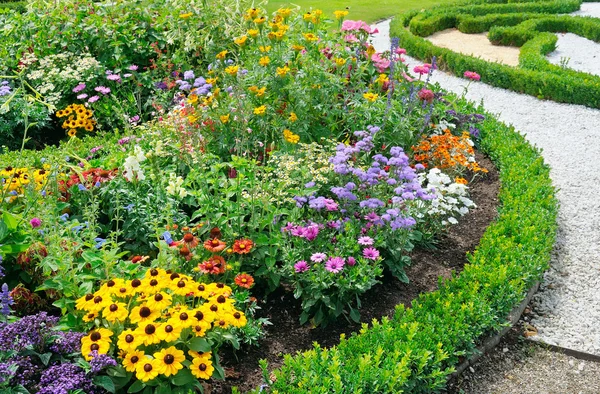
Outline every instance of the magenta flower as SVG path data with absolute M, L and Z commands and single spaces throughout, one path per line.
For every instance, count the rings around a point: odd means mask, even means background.
M 99 87 L 94 88 L 94 90 L 103 94 L 104 95 L 106 95 L 110 93 L 111 92 L 110 88 L 102 86 L 97 86 Z
M 368 247 L 370 248 L 365 248 L 363 251 L 363 257 L 367 259 L 374 260 L 376 260 L 379 256 L 380 255 L 378 250 L 372 247 Z
M 112 74 L 107 76 L 107 79 L 113 81 L 121 82 L 121 79 L 120 75 L 116 74 Z
M 369 246 L 373 245 L 374 241 L 371 237 L 367 236 L 362 236 L 364 237 L 359 237 L 358 242 L 358 244 L 365 246 Z
M 303 260 L 302 261 L 298 261 L 294 266 L 295 272 L 297 273 L 301 273 L 306 271 L 310 268 L 307 262 Z
M 99 100 L 100 97 L 96 95 L 93 96 L 88 99 L 88 102 L 93 103 Z
M 434 98 L 434 94 L 431 90 L 423 88 L 423 89 L 420 90 L 417 95 L 420 100 L 430 103 L 432 102 Z
M 138 70 L 138 66 L 136 65 L 132 65 L 127 68 L 132 71 L 136 71 Z
M 330 272 L 335 273 L 336 273 L 340 272 L 343 268 L 345 264 L 344 259 L 341 257 L 334 257 L 329 259 L 325 265 L 325 269 Z
M 32 228 L 36 228 L 41 226 L 41 220 L 39 218 L 35 217 L 30 220 L 30 225 L 31 223 Z
M 354 266 L 356 263 L 356 261 L 354 257 L 348 257 L 347 262 L 348 265 L 350 266 Z
M 465 71 L 464 76 L 464 77 L 472 80 L 479 81 L 480 79 L 480 75 L 475 72 L 471 71 Z
M 415 66 L 413 69 L 414 72 L 421 75 L 428 74 L 429 72 L 429 67 L 427 67 L 424 65 L 422 66 Z
M 327 257 L 325 253 L 315 253 L 311 256 L 310 260 L 314 262 L 320 262 L 324 261 Z
M 86 84 L 82 83 L 80 84 L 79 84 L 72 90 L 75 94 L 76 93 L 80 92 L 86 88 Z

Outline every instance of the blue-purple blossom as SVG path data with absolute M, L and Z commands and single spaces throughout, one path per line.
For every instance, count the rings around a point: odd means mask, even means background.
M 3 266 L 2 265 L 3 257 L 4 256 L 0 255 L 0 278 L 4 277 L 5 275 L 5 270 Z
M 319 197 L 311 199 L 309 202 L 309 206 L 310 208 L 318 211 L 325 208 L 328 211 L 335 211 L 338 209 L 338 205 L 334 200 L 326 198 L 322 196 L 319 196 Z
M 98 237 L 93 240 L 96 242 L 95 248 L 97 249 L 100 249 L 107 241 L 106 239 L 100 238 Z
M 10 306 L 14 304 L 14 301 L 9 292 L 8 286 L 5 282 L 2 286 L 2 290 L 0 293 L 0 307 L 1 305 L 0 313 L 6 316 L 8 316 L 11 312 Z M 4 272 L 2 270 L 2 276 L 4 276 Z
M 12 323 L 0 325 L 0 351 L 20 351 L 26 347 L 31 347 L 35 349 L 41 349 L 45 341 L 46 336 L 51 335 L 53 331 L 49 330 L 56 325 L 58 321 L 58 317 L 50 316 L 45 312 L 41 312 L 35 315 L 26 316 Z M 8 290 L 8 286 L 2 286 L 3 294 Z
M 79 353 L 81 349 L 81 338 L 86 334 L 81 332 L 67 331 L 66 332 L 58 331 L 56 337 L 53 342 L 50 346 L 50 350 L 56 353 L 63 355 L 68 355 L 74 353 Z
M 5 81 L 0 82 L 0 97 L 3 96 L 5 96 L 11 93 L 11 88 L 8 84 L 8 81 L 5 80 Z
M 94 375 L 111 366 L 117 366 L 117 362 L 111 357 L 105 354 L 100 354 L 96 351 L 91 351 L 93 352 L 89 354 L 92 358 L 89 363 L 91 368 L 90 372 Z
M 303 186 L 306 188 L 311 188 L 315 186 L 315 182 L 313 181 L 311 181 L 307 183 Z
M 86 88 L 86 84 L 85 83 L 81 83 L 71 90 L 75 93 L 79 93 L 80 92 Z
M 73 391 L 80 390 L 87 394 L 92 394 L 100 392 L 100 389 L 93 384 L 91 377 L 87 376 L 84 370 L 80 367 L 74 364 L 68 363 L 54 365 L 42 372 L 39 383 L 39 389 L 38 394 L 68 394 Z
M 183 77 L 186 80 L 191 80 L 195 78 L 194 72 L 191 70 L 187 70 L 189 71 L 185 71 Z
M 163 231 L 162 237 L 167 244 L 169 244 L 173 243 L 173 240 L 170 232 L 169 231 L 165 231 L 164 233 Z
M 94 90 L 104 95 L 106 95 L 110 93 L 111 92 L 110 88 L 103 86 L 97 86 L 99 87 L 95 87 Z
M 385 206 L 384 202 L 376 198 L 371 198 L 360 202 L 359 205 L 362 208 L 367 208 L 374 209 Z

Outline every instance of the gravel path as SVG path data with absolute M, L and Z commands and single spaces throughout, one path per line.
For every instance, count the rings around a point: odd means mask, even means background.
M 562 62 L 566 62 L 563 66 L 579 71 L 597 75 L 600 75 L 600 67 L 597 65 L 600 60 L 600 44 L 580 36 L 570 33 L 557 33 L 558 38 L 556 50 L 547 55 L 547 59 L 552 63 L 560 66 Z
M 484 101 L 485 108 L 490 112 L 497 114 L 499 119 L 521 131 L 532 144 L 542 149 L 544 158 L 551 168 L 551 176 L 557 189 L 557 197 L 560 203 L 558 237 L 549 271 L 545 275 L 539 292 L 534 299 L 534 317 L 531 322 L 538 329 L 539 335 L 532 338 L 551 344 L 593 354 L 600 355 L 600 162 L 600 143 L 600 110 L 580 106 L 540 100 L 533 97 L 489 86 L 483 83 L 470 84 L 466 98 L 476 102 Z M 466 80 L 441 72 L 435 72 L 432 81 L 437 82 L 445 89 L 461 94 L 467 84 Z M 374 44 L 377 50 L 381 51 L 389 48 L 389 20 L 376 25 L 381 33 L 374 36 Z M 421 63 L 414 59 L 405 57 L 410 68 Z M 600 70 L 600 63 L 594 61 L 595 71 Z

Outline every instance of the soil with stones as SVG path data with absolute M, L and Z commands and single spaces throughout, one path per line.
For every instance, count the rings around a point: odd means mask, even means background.
M 412 264 L 405 270 L 410 281 L 408 284 L 402 283 L 390 275 L 383 276 L 382 282 L 361 297 L 361 322 L 367 322 L 386 316 L 393 316 L 396 305 L 403 304 L 409 306 L 419 294 L 436 290 L 438 286 L 438 277 L 450 278 L 452 272 L 460 272 L 466 262 L 466 253 L 474 250 L 488 225 L 495 219 L 497 212 L 499 184 L 498 173 L 492 162 L 477 152 L 477 161 L 490 172 L 478 178 L 470 185 L 471 197 L 478 207 L 473 209 L 437 241 L 435 249 L 415 249 L 411 254 Z M 314 341 L 325 347 L 330 347 L 339 343 L 340 334 L 344 334 L 348 337 L 361 328 L 361 324 L 350 322 L 342 318 L 337 322 L 326 327 L 311 328 L 309 324 L 299 325 L 299 318 L 301 311 L 300 302 L 294 298 L 291 291 L 280 290 L 268 296 L 268 301 L 260 303 L 261 309 L 258 315 L 269 319 L 272 325 L 265 327 L 266 335 L 256 347 L 247 347 L 235 353 L 225 350 L 221 356 L 222 364 L 226 371 L 226 380 L 222 382 L 217 381 L 205 386 L 206 394 L 231 393 L 232 387 L 237 387 L 243 392 L 253 389 L 263 384 L 262 373 L 258 363 L 262 359 L 267 359 L 270 369 L 274 369 L 282 364 L 284 354 L 312 349 Z

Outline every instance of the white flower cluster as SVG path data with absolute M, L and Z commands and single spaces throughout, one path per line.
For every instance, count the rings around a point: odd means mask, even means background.
M 454 224 L 458 223 L 457 217 L 462 216 L 469 212 L 469 208 L 477 207 L 473 201 L 468 198 L 468 186 L 464 184 L 455 182 L 438 168 L 433 168 L 426 172 L 419 174 L 419 180 L 425 189 L 434 189 L 437 198 L 427 201 L 417 200 L 417 208 L 423 208 L 425 213 L 416 215 L 421 218 L 427 216 L 428 218 L 440 220 L 442 225 Z M 423 213 L 423 209 L 418 210 Z
M 177 176 L 173 173 L 170 173 L 169 178 L 169 183 L 166 189 L 167 193 L 174 196 L 178 196 L 179 198 L 183 198 L 187 195 L 187 191 L 182 187 L 184 181 L 181 176 Z
M 145 179 L 145 176 L 140 166 L 140 163 L 146 160 L 146 156 L 140 147 L 137 144 L 134 149 L 134 154 L 129 156 L 125 159 L 124 166 L 124 175 L 128 181 L 132 181 L 134 179 L 141 181 Z

